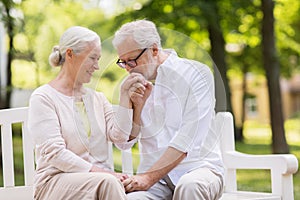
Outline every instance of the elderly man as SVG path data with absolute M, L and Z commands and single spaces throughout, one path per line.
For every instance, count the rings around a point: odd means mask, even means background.
M 146 99 L 141 112 L 141 119 L 136 120 L 134 124 L 141 125 L 139 131 L 128 138 L 128 142 L 116 145 L 123 150 L 132 147 L 135 142 L 139 142 L 140 162 L 137 174 L 124 181 L 123 184 L 127 192 L 127 199 L 168 199 L 183 200 L 187 199 L 208 200 L 218 199 L 221 195 L 223 190 L 223 178 L 224 170 L 214 123 L 215 111 L 214 80 L 210 69 L 202 63 L 178 57 L 175 51 L 162 49 L 160 36 L 154 23 L 147 20 L 137 20 L 123 25 L 115 34 L 113 44 L 117 51 L 119 57 L 117 64 L 122 68 L 128 71 L 130 76 L 142 75 L 145 79 L 154 83 L 150 96 Z

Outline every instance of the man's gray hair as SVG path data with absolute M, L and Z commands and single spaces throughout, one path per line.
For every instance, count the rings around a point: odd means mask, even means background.
M 156 27 L 156 25 L 152 22 L 148 20 L 135 20 L 137 21 L 130 22 L 123 25 L 121 27 L 115 34 L 114 38 L 112 42 L 114 47 L 116 48 L 122 43 L 130 37 L 137 43 L 138 47 L 142 49 L 145 48 L 151 48 L 155 43 L 159 49 L 160 47 L 161 49 L 161 39 Z

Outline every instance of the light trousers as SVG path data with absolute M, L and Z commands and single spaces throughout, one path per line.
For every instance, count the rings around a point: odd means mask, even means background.
M 217 174 L 206 168 L 199 168 L 188 173 L 182 176 L 176 186 L 174 191 L 171 190 L 170 187 L 165 184 L 158 182 L 147 191 L 138 191 L 127 194 L 127 199 L 130 200 L 216 200 L 220 198 L 222 194 L 223 188 L 223 181 L 221 176 Z
M 37 200 L 125 200 L 126 198 L 125 192 L 124 188 L 122 184 L 117 178 L 110 174 L 93 172 L 94 173 L 63 173 L 55 175 L 54 177 L 50 179 L 46 186 L 36 193 L 35 198 Z

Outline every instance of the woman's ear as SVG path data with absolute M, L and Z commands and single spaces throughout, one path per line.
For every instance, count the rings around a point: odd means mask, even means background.
M 73 57 L 73 50 L 69 48 L 66 50 L 66 58 L 70 58 L 69 59 Z

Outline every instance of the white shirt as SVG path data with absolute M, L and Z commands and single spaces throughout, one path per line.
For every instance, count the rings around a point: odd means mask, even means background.
M 138 173 L 146 172 L 162 155 L 168 147 L 173 147 L 183 152 L 187 152 L 187 157 L 176 167 L 168 174 L 174 185 L 176 185 L 180 177 L 184 174 L 194 169 L 202 167 L 206 167 L 223 176 L 224 172 L 223 164 L 219 146 L 220 136 L 216 134 L 214 121 L 215 115 L 215 96 L 213 75 L 209 68 L 205 65 L 195 61 L 179 58 L 173 50 L 168 58 L 158 67 L 156 80 L 151 94 L 146 102 L 142 112 L 142 122 L 143 126 L 138 139 L 139 142 L 140 164 L 138 168 Z M 131 147 L 136 140 L 117 146 L 123 149 Z

